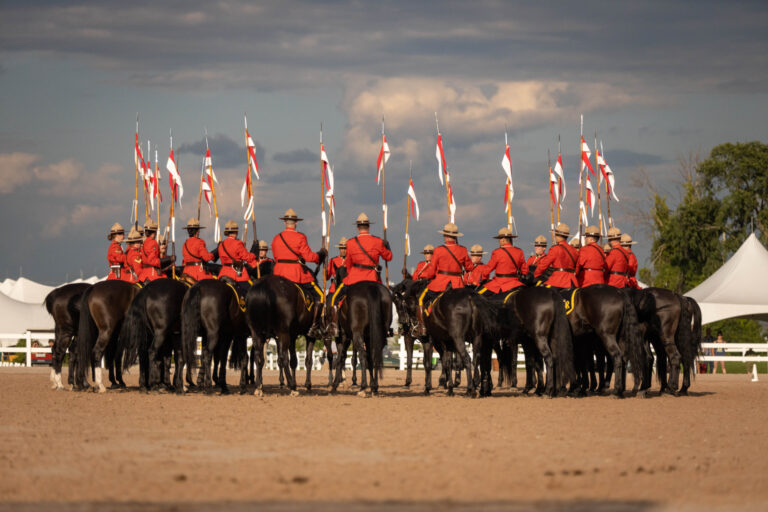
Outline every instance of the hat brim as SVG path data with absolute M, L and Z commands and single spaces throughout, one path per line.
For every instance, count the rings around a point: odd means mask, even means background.
M 480 252 L 470 252 L 470 256 L 480 256 L 488 254 L 488 252 L 484 251 Z
M 570 236 L 570 232 L 555 231 L 554 234 L 557 236 L 568 237 Z
M 621 245 L 634 245 L 638 243 L 639 242 L 633 241 L 629 242 L 622 242 Z
M 207 227 L 203 226 L 195 226 L 187 225 L 183 228 L 188 230 L 191 229 L 204 229 Z
M 438 233 L 441 234 L 448 236 L 455 237 L 460 237 L 464 236 L 464 234 L 459 232 L 451 233 L 452 232 L 447 232 L 443 230 L 439 230 Z
M 302 218 L 294 217 L 290 217 L 282 216 L 284 217 L 280 217 L 279 220 L 288 221 L 296 221 L 296 222 L 305 220 Z
M 518 238 L 518 235 L 510 234 L 508 235 L 498 235 L 491 237 L 494 239 L 514 238 Z
M 375 224 L 375 222 L 371 221 L 355 221 L 356 226 L 367 225 Z

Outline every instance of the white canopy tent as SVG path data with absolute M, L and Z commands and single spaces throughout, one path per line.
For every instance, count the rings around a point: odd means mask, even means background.
M 7 278 L 0 285 L 0 292 L 14 300 L 26 303 L 37 304 L 41 304 L 44 300 L 48 293 L 58 286 L 50 286 L 39 283 L 23 277 L 18 278 L 20 279 L 15 280 Z M 92 284 L 102 280 L 95 275 L 87 279 L 77 279 L 70 282 L 73 283 L 85 282 Z M 62 283 L 60 286 L 70 283 Z
M 5 333 L 23 333 L 29 330 L 43 330 L 52 331 L 54 327 L 54 323 L 53 318 L 49 315 L 42 302 L 35 304 L 17 301 L 0 292 L 0 332 Z M 0 343 L 13 345 L 17 340 L 1 340 Z
M 735 317 L 758 316 L 768 317 L 768 252 L 753 233 L 747 239 L 733 256 L 721 267 L 701 284 L 685 294 L 698 302 L 702 312 L 702 324 Z

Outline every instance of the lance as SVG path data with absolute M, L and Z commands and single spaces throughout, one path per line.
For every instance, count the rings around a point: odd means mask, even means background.
M 143 181 L 144 198 L 145 216 L 145 220 L 150 220 L 151 218 L 150 208 L 148 200 L 148 194 L 147 175 L 151 168 L 151 143 L 148 139 L 147 152 L 147 159 L 150 161 L 148 166 L 145 165 Z
M 560 224 L 560 218 L 562 206 L 561 204 L 562 200 L 561 194 L 558 194 L 557 223 Z M 561 149 L 560 134 L 558 134 L 558 157 L 560 161 L 562 160 L 561 153 Z M 563 174 L 563 178 L 560 179 L 564 179 L 564 169 L 562 169 Z M 554 233 L 553 235 L 553 240 L 554 238 Z M 558 185 L 559 187 L 559 182 Z
M 548 165 L 547 163 L 548 171 L 549 191 L 550 213 L 550 228 L 553 246 L 555 244 L 555 240 L 554 231 L 555 228 L 554 223 L 554 202 L 553 198 L 554 192 L 554 186 L 557 184 L 552 181 L 552 175 L 553 173 L 551 165 L 551 161 L 550 152 L 548 148 Z
M 511 199 L 512 185 L 511 180 L 507 176 L 506 185 L 506 192 L 507 202 L 506 206 L 507 210 L 507 217 L 508 229 L 512 229 L 512 218 L 511 205 L 512 197 Z M 508 140 L 508 136 L 506 126 L 505 127 L 505 159 L 509 149 Z M 511 160 L 510 162 L 510 169 L 511 167 Z
M 320 127 L 320 132 L 319 136 L 320 140 L 320 166 L 321 172 L 320 176 L 321 194 L 321 247 L 327 250 L 329 243 L 328 237 L 329 235 L 326 230 L 325 219 L 326 221 L 325 210 L 325 164 L 322 156 L 324 151 L 323 142 L 323 124 L 321 120 Z M 325 294 L 327 281 L 327 255 L 323 263 L 323 290 Z M 323 307 L 323 315 L 325 309 Z M 328 226 L 330 228 L 330 222 Z
M 605 180 L 606 198 L 607 215 L 608 221 L 608 228 L 613 227 L 613 220 L 611 216 L 610 209 L 610 203 L 611 199 L 609 189 L 609 184 L 607 179 Z M 604 160 L 604 150 L 603 145 L 601 140 L 601 153 Z
M 139 172 L 139 149 L 138 145 L 139 123 L 139 114 L 137 111 L 136 118 L 136 132 L 134 153 L 135 155 L 135 196 L 133 204 L 133 214 L 135 227 L 138 229 L 138 194 Z
M 383 229 L 383 238 L 386 243 L 387 240 L 387 216 L 386 193 L 386 158 L 385 154 L 382 158 L 382 207 Z M 389 280 L 388 263 L 385 259 L 385 280 L 387 288 L 389 288 Z M 385 139 L 385 132 L 384 117 L 382 114 L 382 148 L 384 147 Z
M 409 231 L 409 223 L 411 211 L 411 203 L 412 199 L 409 193 L 407 193 L 406 216 L 406 222 L 404 242 L 404 249 L 403 272 L 404 276 L 407 272 L 407 258 L 409 251 L 410 246 Z M 409 163 L 410 170 L 409 171 L 409 189 L 410 187 L 410 183 L 412 180 L 412 159 Z
M 175 212 L 174 207 L 176 199 L 176 185 L 173 177 L 169 177 L 169 185 L 171 193 L 171 201 L 169 211 L 168 225 L 167 229 L 170 233 L 169 234 L 171 242 L 172 255 L 175 259 Z M 173 150 L 172 131 L 169 128 L 169 146 L 172 153 Z M 177 173 L 180 173 L 180 155 L 178 153 L 176 165 Z M 175 280 L 176 274 L 175 261 L 172 263 L 172 275 Z M 158 220 L 159 218 L 159 207 L 158 209 Z
M 215 220 L 214 235 L 215 233 L 216 242 L 221 242 L 221 239 L 219 225 L 219 221 L 215 191 L 215 185 L 213 177 L 212 158 L 211 161 L 208 165 L 207 171 L 210 178 L 208 178 L 211 189 L 211 191 L 214 209 Z M 206 156 L 209 151 L 207 127 L 205 128 L 206 150 Z
M 597 175 L 597 190 L 598 212 L 598 226 L 601 236 L 606 234 L 604 229 L 601 205 L 601 197 L 600 182 L 602 177 L 602 173 L 600 168 L 600 164 L 598 160 L 598 155 L 597 136 L 595 131 L 594 145 L 595 149 L 595 168 Z
M 250 155 L 249 136 L 247 129 L 247 117 L 244 113 L 245 142 L 247 165 L 247 176 L 246 180 L 247 186 L 247 192 L 249 196 L 251 204 L 251 218 L 253 234 L 253 242 L 258 244 L 257 233 L 255 219 L 255 202 L 253 192 L 253 184 L 251 176 L 252 167 Z M 256 271 L 257 269 L 257 277 L 261 279 L 260 266 L 257 261 Z M 245 227 L 244 239 L 247 239 L 247 221 Z
M 157 222 L 158 228 L 160 225 L 160 211 L 161 197 L 159 191 L 159 181 L 158 158 L 158 152 L 156 148 L 155 153 L 155 186 L 158 192 L 157 197 L 158 202 L 157 203 Z
M 582 144 L 583 136 L 583 115 L 580 116 L 581 124 L 579 146 L 580 171 L 579 178 L 580 197 L 579 204 L 579 228 L 578 233 L 579 241 L 581 242 L 583 230 L 583 219 L 586 213 L 583 200 L 584 196 L 584 179 L 583 181 L 584 164 L 582 154 L 583 148 Z
M 205 156 L 203 156 L 201 167 L 201 173 L 199 185 L 199 192 L 197 206 L 197 220 L 200 221 L 201 211 L 201 203 L 203 187 L 203 182 L 205 171 L 204 166 L 205 168 Z
M 447 165 L 447 161 L 440 161 L 444 164 L 443 171 L 445 175 L 446 187 L 446 195 L 448 206 L 449 217 L 449 221 L 452 222 L 456 219 L 453 218 L 451 207 L 452 201 L 451 202 L 452 190 L 450 180 L 450 175 L 448 171 Z M 439 124 L 438 119 L 437 112 L 435 112 L 436 129 L 437 129 L 438 138 L 441 139 L 441 133 L 439 129 Z M 444 156 L 441 152 L 440 159 Z

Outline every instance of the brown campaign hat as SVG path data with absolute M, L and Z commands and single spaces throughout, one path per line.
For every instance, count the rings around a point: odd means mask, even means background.
M 121 224 L 117 223 L 114 223 L 110 229 L 110 233 L 108 235 L 108 240 L 112 239 L 114 235 L 120 234 L 124 234 L 125 233 L 124 229 Z
M 432 254 L 434 251 L 434 246 L 430 244 L 427 244 L 424 248 L 422 252 L 422 254 Z
M 600 238 L 601 234 L 599 229 L 597 226 L 591 225 L 593 226 L 588 226 L 585 231 L 585 236 Z
M 624 233 L 626 234 L 622 234 L 620 239 L 620 243 L 622 246 L 626 246 L 633 245 L 637 243 L 636 241 L 633 241 L 632 237 L 628 234 Z
M 206 226 L 201 226 L 199 221 L 195 218 L 190 218 L 187 224 L 184 228 L 185 229 L 204 229 L 205 227 Z
M 363 225 L 368 225 L 372 224 L 368 217 L 365 213 L 361 213 L 356 219 L 356 223 L 358 226 Z
M 470 255 L 473 256 L 478 256 L 483 255 L 488 253 L 484 251 L 483 252 L 483 247 L 478 244 L 474 244 L 470 249 Z
M 144 225 L 144 229 L 145 233 L 148 232 L 156 232 L 158 231 L 158 227 L 157 223 L 153 220 L 152 219 L 148 219 L 145 223 Z
M 298 217 L 296 212 L 291 208 L 290 208 L 285 211 L 285 212 L 283 216 L 278 219 L 285 221 L 287 220 L 292 221 L 301 221 L 305 219 Z
M 559 223 L 555 229 L 555 235 L 567 237 L 570 236 L 570 229 L 568 225 L 564 223 Z
M 239 229 L 238 223 L 232 220 L 228 220 L 225 224 L 224 228 L 224 232 L 225 234 L 230 233 L 236 233 L 240 230 Z
M 612 248 L 611 247 L 609 243 L 605 243 L 603 246 L 603 249 L 605 253 L 606 253 L 610 252 Z
M 574 237 L 569 243 L 572 247 L 577 248 L 577 249 L 581 247 L 581 243 L 578 237 Z
M 607 234 L 607 238 L 610 242 L 610 240 L 620 239 L 621 237 L 621 233 L 620 229 L 616 227 L 613 227 L 608 230 Z
M 341 237 L 338 244 L 335 246 L 338 248 L 346 248 L 347 244 L 347 238 L 345 237 Z
M 259 248 L 260 250 L 264 249 L 268 250 L 269 248 L 269 246 L 266 240 L 259 240 Z
M 142 235 L 134 226 L 130 231 L 127 238 L 126 237 L 126 242 L 130 244 L 130 243 L 141 242 L 142 240 Z
M 546 247 L 547 245 L 547 240 L 545 236 L 541 235 L 540 235 L 535 238 L 533 245 L 536 246 Z
M 492 238 L 496 239 L 511 238 L 515 238 L 518 236 L 509 228 L 505 227 L 500 229 L 499 228 L 497 235 Z
M 463 233 L 460 233 L 456 224 L 454 223 L 449 223 L 444 225 L 443 229 L 438 231 L 438 233 L 448 236 L 455 237 L 459 237 L 463 236 Z

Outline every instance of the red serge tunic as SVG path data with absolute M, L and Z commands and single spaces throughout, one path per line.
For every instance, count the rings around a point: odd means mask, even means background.
M 607 284 L 619 288 L 623 288 L 627 286 L 629 281 L 629 253 L 623 248 L 619 246 L 612 248 L 606 259 L 606 268 Z
M 578 252 L 565 241 L 561 241 L 549 249 L 548 253 L 539 260 L 534 276 L 537 277 L 541 276 L 548 268 L 552 267 L 555 270 L 545 284 L 561 288 L 566 288 L 577 287 L 578 283 L 575 274 L 575 268 L 578 257 Z
M 603 250 L 597 243 L 593 242 L 582 248 L 579 252 L 579 257 L 577 263 L 577 276 L 581 287 L 597 284 L 605 284 L 604 278 L 604 274 L 606 266 L 606 258 Z
M 246 250 L 244 243 L 240 239 L 227 237 L 221 243 L 219 249 L 219 257 L 222 264 L 221 270 L 218 276 L 219 278 L 228 277 L 237 282 L 245 282 L 249 281 L 249 275 L 245 267 L 239 277 L 232 264 L 243 262 L 255 267 L 257 259 L 255 255 Z
M 204 269 L 202 262 L 212 261 L 214 257 L 212 253 L 208 252 L 204 241 L 197 237 L 190 237 L 184 242 L 182 250 L 184 267 L 183 272 L 198 281 L 214 277 Z
M 491 258 L 482 277 L 487 278 L 491 272 L 495 270 L 495 277 L 484 286 L 489 292 L 498 293 L 505 292 L 517 287 L 524 286 L 524 283 L 519 278 L 528 274 L 528 265 L 525 260 L 524 254 L 522 250 L 509 244 L 505 244 L 501 247 L 496 249 L 492 252 Z
M 110 271 L 107 277 L 107 280 L 127 280 L 125 275 L 128 271 L 126 264 L 126 257 L 123 251 L 120 243 L 112 242 L 109 247 L 107 259 L 110 266 Z M 111 267 L 120 265 L 121 275 L 119 279 L 115 271 Z
M 380 258 L 390 262 L 393 256 L 391 251 L 385 247 L 382 239 L 367 233 L 360 233 L 359 235 L 347 241 L 347 254 L 345 262 L 345 266 L 347 274 L 343 282 L 347 286 L 363 281 L 381 282 L 376 266 L 377 266 Z M 370 258 L 365 253 L 366 251 Z
M 430 264 L 421 272 L 420 278 L 431 279 L 427 287 L 430 291 L 441 292 L 445 290 L 449 283 L 456 289 L 465 287 L 464 281 L 461 274 L 463 270 L 470 271 L 474 268 L 466 248 L 455 243 L 447 243 L 444 245 L 440 246 L 435 249 Z
M 302 267 L 294 252 L 300 256 L 308 263 L 315 263 L 319 262 L 319 256 L 309 248 L 306 236 L 292 228 L 287 228 L 282 232 L 274 237 L 271 245 L 274 258 L 276 262 L 273 273 L 284 277 L 290 281 L 303 284 L 315 281 L 314 277 Z
M 127 276 L 124 280 L 134 283 L 138 281 L 138 277 L 142 271 L 141 248 L 139 244 L 128 248 L 126 252 L 126 263 L 128 267 Z
M 424 260 L 420 262 L 417 265 L 412 277 L 414 281 L 416 280 L 423 279 L 423 276 L 421 275 L 426 267 L 431 263 Z
M 330 294 L 334 293 L 336 289 L 336 282 L 334 278 L 338 273 L 340 268 L 345 266 L 345 260 L 340 256 L 336 256 L 331 259 L 327 267 L 326 272 L 326 279 L 331 281 L 329 289 Z
M 137 281 L 142 282 L 149 279 L 151 281 L 165 277 L 160 274 L 160 251 L 158 241 L 149 238 L 144 240 L 141 251 L 142 268 Z
M 487 274 L 483 275 L 486 268 L 486 265 L 481 262 L 477 263 L 472 271 L 470 271 L 466 278 L 466 282 L 467 286 L 479 286 L 481 282 L 487 278 Z
M 629 256 L 629 266 L 628 273 L 630 274 L 628 286 L 635 289 L 639 289 L 639 286 L 637 282 L 636 275 L 638 268 L 638 261 L 634 253 L 630 250 L 628 250 Z
M 530 271 L 531 267 L 537 268 L 538 263 L 543 256 L 544 255 L 538 256 L 540 255 L 532 254 L 528 259 L 526 263 L 528 267 Z

